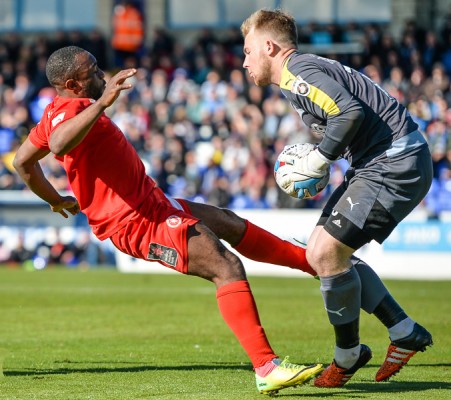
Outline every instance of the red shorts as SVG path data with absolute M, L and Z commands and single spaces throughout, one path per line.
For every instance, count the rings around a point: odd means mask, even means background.
M 199 220 L 183 210 L 181 203 L 185 205 L 183 201 L 178 202 L 167 198 L 160 189 L 155 188 L 155 195 L 141 206 L 126 225 L 110 237 L 111 241 L 120 251 L 136 258 L 158 262 L 165 266 L 186 274 L 188 266 L 187 235 L 188 227 L 196 224 Z

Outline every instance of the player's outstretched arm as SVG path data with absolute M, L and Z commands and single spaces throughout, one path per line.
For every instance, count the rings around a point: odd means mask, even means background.
M 73 215 L 77 214 L 80 210 L 78 202 L 73 196 L 61 196 L 46 178 L 40 166 L 39 161 L 49 153 L 49 151 L 40 149 L 33 145 L 28 138 L 20 147 L 17 152 L 13 162 L 14 167 L 27 186 L 38 196 L 49 204 L 52 211 L 60 213 L 63 217 L 67 218 L 69 213 Z

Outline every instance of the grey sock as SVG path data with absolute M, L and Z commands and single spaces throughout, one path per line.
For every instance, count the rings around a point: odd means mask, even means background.
M 414 328 L 415 322 L 411 318 L 407 317 L 392 327 L 388 329 L 390 339 L 393 341 L 404 338 L 411 334 Z
M 370 266 L 360 259 L 354 256 L 351 257 L 351 262 L 359 274 L 362 289 L 361 292 L 361 306 L 363 310 L 370 314 L 374 312 L 375 308 L 377 307 L 388 292 L 388 291 L 379 277 Z
M 327 310 L 329 319 L 332 325 L 341 325 L 352 322 L 359 318 L 361 302 L 361 285 L 359 276 L 355 268 L 352 268 L 337 275 L 326 277 L 320 277 L 321 286 L 321 290 L 326 310 Z
M 359 345 L 350 349 L 342 349 L 338 347 L 335 348 L 335 354 L 334 358 L 336 363 L 339 367 L 348 369 L 352 367 L 356 362 L 359 358 L 361 345 Z

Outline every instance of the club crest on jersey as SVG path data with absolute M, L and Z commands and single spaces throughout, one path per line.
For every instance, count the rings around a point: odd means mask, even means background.
M 53 118 L 51 122 L 52 126 L 53 127 L 54 127 L 63 120 L 65 116 L 65 112 L 59 114 L 54 118 Z
M 151 243 L 149 246 L 149 252 L 146 259 L 153 261 L 160 261 L 169 266 L 175 268 L 177 264 L 178 254 L 174 248 L 170 248 L 157 243 Z
M 166 220 L 167 225 L 172 228 L 174 228 L 178 227 L 181 223 L 181 219 L 179 216 L 175 215 L 170 215 Z
M 297 76 L 297 78 L 294 82 L 290 90 L 293 94 L 295 94 L 303 96 L 307 96 L 310 92 L 310 85 L 301 78 Z

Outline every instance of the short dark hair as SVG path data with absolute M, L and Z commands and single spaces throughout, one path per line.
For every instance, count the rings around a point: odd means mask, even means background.
M 49 58 L 46 65 L 46 75 L 50 84 L 55 87 L 63 84 L 68 79 L 74 78 L 78 67 L 76 56 L 87 51 L 77 46 L 67 46 L 59 49 L 52 53 Z
M 264 8 L 256 11 L 243 22 L 241 26 L 241 30 L 243 37 L 246 37 L 249 32 L 253 27 L 255 31 L 260 31 L 268 33 L 282 45 L 292 47 L 297 47 L 297 26 L 294 17 L 287 12 L 280 9 L 271 10 Z

